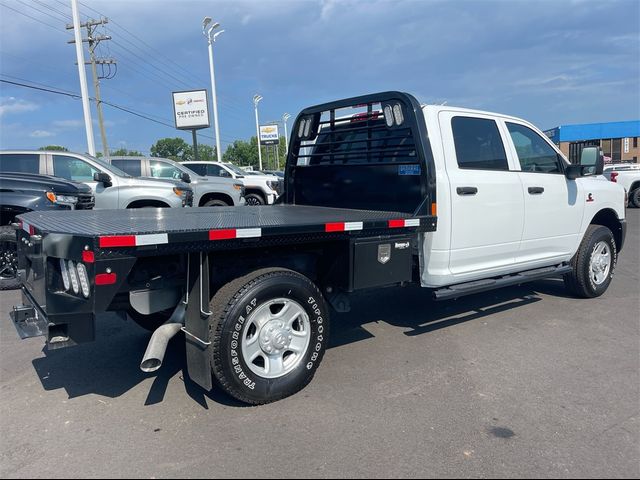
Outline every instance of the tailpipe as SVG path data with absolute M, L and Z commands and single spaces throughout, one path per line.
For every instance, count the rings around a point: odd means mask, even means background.
M 184 319 L 187 306 L 180 302 L 167 322 L 162 325 L 155 330 L 152 335 L 140 365 L 140 369 L 144 372 L 149 373 L 157 371 L 161 367 L 169 341 L 180 331 L 184 324 Z

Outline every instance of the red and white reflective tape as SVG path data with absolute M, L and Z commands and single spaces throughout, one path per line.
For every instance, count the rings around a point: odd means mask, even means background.
M 168 234 L 165 233 L 161 234 L 131 235 L 105 236 L 99 238 L 99 245 L 101 248 L 114 247 L 132 247 L 149 245 L 166 244 L 168 243 Z
M 329 223 L 325 224 L 325 232 L 333 232 L 352 231 L 356 231 L 363 230 L 363 222 L 335 222 L 333 223 Z
M 388 228 L 397 228 L 416 227 L 420 227 L 420 219 L 397 219 L 393 220 L 388 220 Z
M 29 234 L 30 235 L 34 235 L 35 231 L 35 228 L 31 225 L 26 222 L 22 221 L 20 223 L 23 230 Z
M 262 228 L 246 228 L 244 229 L 231 229 L 209 230 L 209 240 L 223 240 L 241 238 L 258 238 L 262 236 Z

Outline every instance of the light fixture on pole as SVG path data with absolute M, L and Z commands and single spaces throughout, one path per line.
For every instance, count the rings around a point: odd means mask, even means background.
M 285 154 L 288 154 L 288 139 L 287 126 L 287 122 L 291 115 L 287 113 L 284 113 L 282 117 L 283 122 L 284 126 L 285 136 Z
M 208 40 L 209 61 L 210 73 L 212 88 L 212 96 L 214 119 L 214 125 L 216 141 L 216 152 L 218 162 L 221 162 L 221 151 L 219 127 L 217 104 L 217 99 L 213 54 L 213 44 L 219 35 L 225 31 L 223 30 L 219 31 L 214 34 L 214 30 L 221 26 L 218 22 L 212 22 L 211 17 L 204 17 L 202 25 L 202 29 L 203 33 Z
M 264 98 L 260 95 L 256 94 L 253 98 L 254 107 L 255 113 L 256 128 L 257 136 L 258 151 L 259 161 L 259 170 L 262 171 L 262 157 L 261 153 L 260 134 L 259 122 L 258 111 L 258 103 Z

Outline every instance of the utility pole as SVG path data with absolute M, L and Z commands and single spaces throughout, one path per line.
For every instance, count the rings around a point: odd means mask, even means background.
M 84 55 L 81 36 L 79 11 L 77 3 L 77 0 L 71 0 L 73 25 L 76 47 L 76 52 L 81 92 L 84 118 L 87 140 L 88 153 L 92 155 L 96 154 L 93 132 L 87 84 L 86 79 L 86 73 L 84 69 Z
M 96 48 L 100 42 L 112 39 L 107 35 L 94 35 L 96 28 L 108 23 L 108 18 L 103 18 L 99 20 L 94 20 L 90 19 L 85 23 L 78 25 L 87 29 L 87 38 L 80 41 L 88 43 L 90 57 L 90 61 L 84 63 L 91 66 L 95 93 L 96 107 L 98 114 L 98 121 L 101 135 L 103 154 L 106 159 L 109 155 L 109 152 L 103 114 L 100 87 L 100 78 L 114 78 L 111 74 L 111 65 L 115 65 L 116 61 L 111 58 L 98 58 L 96 55 Z M 109 74 L 99 78 L 96 65 L 109 65 Z M 76 34 L 76 40 L 71 40 L 67 43 L 77 43 L 78 34 Z M 67 25 L 67 29 L 74 29 L 74 25 Z

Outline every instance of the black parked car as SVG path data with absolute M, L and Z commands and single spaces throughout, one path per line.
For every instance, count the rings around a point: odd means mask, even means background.
M 31 211 L 40 211 L 86 209 L 92 209 L 94 205 L 94 198 L 91 188 L 87 185 L 49 176 L 24 173 L 15 173 L 1 172 L 0 177 L 0 291 L 19 287 L 16 248 L 16 234 L 11 224 L 17 215 Z

